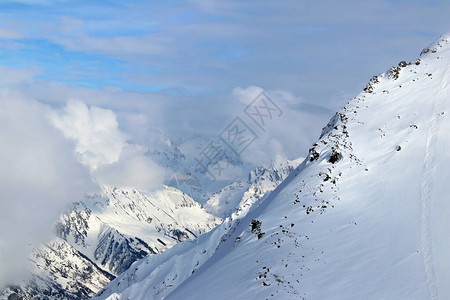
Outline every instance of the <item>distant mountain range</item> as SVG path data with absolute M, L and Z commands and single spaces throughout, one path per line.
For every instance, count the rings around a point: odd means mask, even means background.
M 101 194 L 90 195 L 81 201 L 73 204 L 72 208 L 62 214 L 55 226 L 55 235 L 54 239 L 34 249 L 30 261 L 33 271 L 32 278 L 11 286 L 0 294 L 0 299 L 9 299 L 15 297 L 19 299 L 87 299 L 102 289 L 105 285 L 131 267 L 133 263 L 149 255 L 154 256 L 162 253 L 176 244 L 188 240 L 193 240 L 198 236 L 209 231 L 219 224 L 242 206 L 247 207 L 281 183 L 302 160 L 296 160 L 257 168 L 245 178 L 238 179 L 212 195 L 204 207 L 176 188 L 167 186 L 162 190 L 149 194 L 133 189 L 127 189 L 104 186 Z M 172 154 L 166 154 L 165 159 Z
M 187 239 L 192 239 L 210 230 L 220 223 L 220 219 L 208 213 L 196 202 L 188 196 L 175 188 L 169 187 L 150 195 L 133 189 L 124 189 L 104 186 L 101 194 L 88 196 L 82 201 L 73 204 L 72 209 L 62 214 L 55 227 L 56 234 L 53 240 L 34 249 L 31 260 L 33 272 L 31 279 L 10 287 L 2 293 L 0 298 L 6 298 L 11 295 L 15 295 L 22 299 L 80 299 L 92 296 L 118 275 L 125 271 L 136 261 L 148 255 L 159 254 L 176 244 Z

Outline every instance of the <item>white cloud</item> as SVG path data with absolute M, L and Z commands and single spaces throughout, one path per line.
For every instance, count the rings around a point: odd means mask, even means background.
M 126 136 L 120 129 L 115 113 L 111 110 L 86 105 L 79 101 L 68 101 L 65 107 L 57 111 L 48 106 L 33 100 L 27 100 L 22 94 L 1 89 L 0 94 L 0 266 L 0 289 L 3 284 L 14 282 L 24 274 L 23 263 L 30 249 L 28 245 L 42 242 L 51 233 L 53 224 L 61 210 L 70 203 L 81 200 L 85 193 L 98 191 L 97 183 L 151 190 L 161 185 L 164 179 L 165 171 L 145 155 L 147 148 L 126 141 Z
M 114 163 L 118 161 L 126 140 L 126 136 L 119 130 L 116 116 L 112 110 L 103 109 L 93 106 L 89 108 L 83 103 L 79 101 L 71 100 L 66 105 L 62 112 L 56 112 L 52 113 L 52 121 L 56 128 L 60 129 L 66 137 L 76 142 L 76 151 L 80 156 L 81 162 L 87 165 L 93 170 L 103 165 Z
M 116 186 L 136 188 L 144 191 L 148 191 L 160 187 L 164 180 L 165 170 L 154 162 L 148 157 L 144 155 L 143 151 L 138 146 L 132 145 L 127 145 L 122 153 L 119 161 L 102 167 L 97 170 L 93 171 L 93 176 L 99 181 L 104 184 Z
M 129 36 L 101 37 L 95 37 L 84 34 L 68 37 L 67 36 L 61 37 L 52 37 L 51 40 L 66 47 L 68 50 L 113 55 L 120 57 L 138 55 L 138 56 L 159 55 L 168 54 L 172 50 L 166 45 L 170 40 L 155 35 Z
M 68 112 L 66 107 L 56 113 L 58 117 L 63 118 L 70 128 L 81 122 L 75 129 L 82 130 L 76 134 L 74 140 L 83 139 L 85 152 L 89 152 L 93 161 L 116 163 L 116 169 L 121 163 L 117 162 L 125 157 L 118 149 L 123 150 L 133 144 L 139 144 L 152 151 L 162 136 L 166 135 L 182 146 L 185 155 L 191 158 L 198 156 L 204 144 L 215 138 L 235 117 L 239 116 L 252 127 L 259 137 L 243 154 L 242 158 L 253 165 L 272 162 L 278 154 L 291 159 L 305 154 L 324 126 L 334 112 L 319 105 L 308 103 L 293 93 L 285 90 L 266 90 L 267 94 L 283 109 L 283 115 L 268 123 L 267 132 L 262 132 L 242 111 L 264 89 L 259 86 L 237 87 L 228 92 L 211 95 L 194 95 L 187 97 L 177 97 L 155 93 L 139 93 L 117 89 L 92 89 L 77 87 L 71 87 L 65 84 L 28 78 L 29 74 L 25 74 L 11 70 L 12 78 L 4 78 L 6 85 L 12 85 L 14 89 L 19 89 L 28 95 L 33 95 L 40 99 L 45 99 L 53 105 L 58 106 L 66 99 L 83 99 L 87 104 L 78 103 L 81 107 Z M 108 111 L 109 118 L 96 116 L 95 120 L 108 119 L 110 131 L 99 134 L 94 131 L 95 125 L 83 126 L 94 121 L 93 113 L 101 106 Z M 112 145 L 108 145 L 108 141 L 107 136 L 113 136 Z M 92 148 L 95 142 L 100 143 L 98 148 Z M 145 150 L 136 150 L 142 156 Z M 89 121 L 75 121 L 83 118 Z M 100 177 L 100 172 L 95 176 Z
M 11 88 L 15 90 L 22 90 L 20 89 L 16 89 L 17 85 L 22 85 L 20 86 L 32 84 L 35 82 L 34 76 L 38 74 L 38 68 L 29 68 L 25 69 L 0 66 L 0 87 Z
M 23 38 L 23 35 L 21 33 L 14 30 L 4 28 L 0 28 L 0 39 L 18 39 Z
M 234 97 L 235 97 L 241 102 L 247 105 L 253 101 L 262 91 L 263 93 L 263 88 L 256 86 L 250 86 L 246 88 L 244 88 L 238 87 L 234 88 L 232 93 Z
M 69 50 L 108 55 L 129 59 L 135 57 L 145 57 L 153 55 L 164 56 L 173 53 L 174 48 L 172 44 L 173 38 L 156 33 L 145 33 L 137 35 L 112 35 L 102 36 L 94 35 L 88 31 L 90 28 L 95 27 L 97 23 L 75 18 L 65 16 L 60 18 L 59 22 L 51 23 L 41 27 L 45 30 L 41 34 L 53 42 L 63 46 Z M 117 26 L 117 24 L 113 24 L 110 26 Z M 123 24 L 118 25 L 123 27 Z
M 282 111 L 281 115 L 277 113 L 265 117 L 265 124 L 264 131 L 257 127 L 254 122 L 245 115 L 242 115 L 242 119 L 252 128 L 258 137 L 240 156 L 246 162 L 256 166 L 265 163 L 269 163 L 279 161 L 285 159 L 294 159 L 307 154 L 307 150 L 313 141 L 319 136 L 321 127 L 325 125 L 333 113 L 320 106 L 304 102 L 304 100 L 292 93 L 284 90 L 269 90 L 265 92 L 263 88 L 256 86 L 250 86 L 246 88 L 235 87 L 232 94 L 237 100 L 246 105 L 252 102 L 263 91 Z
M 42 241 L 51 233 L 53 224 L 60 210 L 70 203 L 81 199 L 85 193 L 95 191 L 98 187 L 91 181 L 89 171 L 76 160 L 73 150 L 73 144 L 66 140 L 62 134 L 51 125 L 48 115 L 50 108 L 35 101 L 25 99 L 16 94 L 1 91 L 0 100 L 0 236 L 0 286 L 15 279 L 23 270 L 23 263 L 29 249 L 28 244 Z
M 96 181 L 102 184 L 126 187 L 132 187 L 147 190 L 155 188 L 161 185 L 164 179 L 165 171 L 144 154 L 149 149 L 127 142 L 127 137 L 120 129 L 115 113 L 109 109 L 104 109 L 94 106 L 88 107 L 84 102 L 70 100 L 61 111 L 52 113 L 52 121 L 56 128 L 60 129 L 67 138 L 75 142 L 75 150 L 79 155 L 80 161 L 89 167 Z

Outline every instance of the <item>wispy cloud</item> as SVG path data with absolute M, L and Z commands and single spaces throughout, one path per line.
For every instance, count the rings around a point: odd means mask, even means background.
M 17 33 L 28 39 L 45 40 L 62 48 L 51 47 L 66 61 L 56 59 L 54 63 L 42 55 L 44 43 L 39 46 L 35 43 L 25 44 L 30 57 L 37 57 L 35 63 L 48 70 L 47 75 L 52 74 L 54 81 L 68 76 L 62 72 L 77 72 L 77 81 L 83 81 L 82 71 L 84 67 L 73 63 L 73 59 L 82 55 L 98 64 L 113 66 L 102 71 L 96 80 L 88 76 L 83 77 L 93 86 L 102 87 L 112 83 L 121 87 L 145 91 L 155 87 L 165 87 L 176 90 L 185 89 L 191 91 L 219 91 L 230 90 L 236 86 L 258 85 L 267 88 L 279 88 L 299 94 L 311 101 L 342 101 L 341 96 L 356 92 L 370 76 L 398 60 L 413 58 L 419 48 L 448 29 L 450 25 L 446 12 L 450 7 L 446 2 L 413 1 L 406 5 L 400 2 L 384 1 L 341 2 L 321 1 L 312 3 L 301 1 L 286 1 L 281 4 L 270 1 L 196 1 L 170 3 L 133 1 L 125 3 L 116 1 L 100 2 L 70 2 L 64 3 L 43 1 L 50 5 L 51 10 L 24 6 L 19 10 L 4 4 L 2 8 L 4 20 L 2 27 Z M 68 68 L 55 71 L 55 64 L 64 65 Z M 328 82 L 325 89 L 319 82 Z
M 1 28 L 0 29 L 0 39 L 18 39 L 23 38 L 23 35 L 17 31 L 9 29 Z
M 51 4 L 65 2 L 69 0 L 3 0 L 4 3 L 14 3 L 30 5 L 49 5 Z

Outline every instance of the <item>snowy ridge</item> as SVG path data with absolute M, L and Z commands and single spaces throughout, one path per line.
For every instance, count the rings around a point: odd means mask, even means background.
M 214 228 L 222 220 L 209 214 L 195 201 L 175 188 L 167 187 L 151 194 L 143 193 L 137 190 L 104 186 L 101 194 L 91 195 L 82 201 L 73 204 L 73 208 L 62 214 L 55 227 L 57 236 L 50 242 L 34 249 L 32 260 L 33 276 L 31 280 L 19 283 L 0 293 L 0 300 L 12 294 L 27 299 L 85 299 L 95 294 L 117 275 L 128 269 L 132 263 L 148 255 L 161 253 L 178 243 L 187 239 L 191 239 Z
M 127 271 L 120 275 L 118 284 L 121 288 L 127 287 L 139 281 L 149 289 L 141 292 L 135 297 L 147 297 L 164 298 L 173 289 L 194 273 L 215 254 L 220 245 L 225 242 L 234 231 L 236 226 L 247 214 L 255 202 L 259 201 L 269 192 L 276 188 L 280 182 L 290 174 L 302 159 L 274 164 L 268 167 L 259 167 L 250 173 L 247 179 L 239 179 L 215 193 L 207 203 L 206 209 L 224 216 L 229 213 L 224 222 L 210 232 L 200 236 L 196 239 L 175 246 L 166 253 L 156 256 L 149 256 L 137 262 Z
M 98 265 L 110 273 L 116 275 L 126 270 L 134 261 L 143 257 L 148 254 L 161 253 L 178 242 L 189 238 L 193 238 L 213 228 L 219 223 L 218 219 L 206 213 L 199 204 L 183 193 L 171 187 L 166 187 L 164 191 L 158 191 L 153 195 L 148 196 L 134 189 L 122 189 L 110 187 L 104 187 L 103 195 L 94 195 L 82 202 L 75 204 L 74 209 L 68 213 L 62 215 L 57 225 L 58 235 L 73 245 L 78 250 L 84 253 Z
M 132 268 L 110 283 L 96 298 L 103 299 L 366 299 L 446 299 L 450 297 L 450 260 L 449 223 L 447 217 L 450 213 L 450 188 L 446 182 L 450 176 L 450 122 L 449 79 L 450 56 L 449 35 L 445 35 L 423 51 L 419 59 L 408 63 L 403 61 L 385 73 L 372 78 L 362 93 L 353 99 L 333 117 L 311 149 L 308 158 L 279 187 L 250 206 L 234 213 L 217 228 L 193 241 L 179 244 L 157 257 L 150 256 L 134 264 Z
M 225 218 L 229 216 L 237 209 L 245 205 L 250 205 L 266 193 L 273 190 L 275 188 L 299 165 L 302 159 L 295 160 L 272 164 L 269 167 L 261 166 L 250 172 L 247 179 L 241 178 L 236 180 L 212 195 L 206 203 L 205 206 L 206 211 L 221 218 Z
M 103 271 L 97 267 L 88 259 L 76 250 L 64 240 L 56 238 L 52 241 L 34 249 L 31 259 L 34 275 L 29 282 L 25 282 L 8 288 L 0 294 L 0 298 L 9 299 L 8 296 L 14 295 L 20 299 L 78 299 L 87 298 L 115 277 Z

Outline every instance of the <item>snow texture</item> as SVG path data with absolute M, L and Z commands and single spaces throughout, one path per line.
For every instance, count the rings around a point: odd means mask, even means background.
M 444 299 L 450 299 L 450 243 L 449 238 L 450 188 L 448 184 L 450 159 L 450 93 L 449 89 L 450 35 L 446 34 L 425 49 L 418 59 L 409 63 L 403 62 L 371 80 L 363 92 L 346 104 L 331 120 L 303 163 L 297 168 L 274 190 L 249 205 L 243 204 L 217 228 L 195 239 L 178 244 L 160 255 L 151 255 L 133 264 L 131 268 L 119 276 L 97 295 L 96 299 Z M 213 199 L 208 210 L 222 212 L 222 201 Z
M 141 192 L 135 189 L 127 189 L 104 186 L 101 194 L 91 195 L 82 201 L 73 204 L 72 208 L 61 215 L 56 225 L 56 236 L 53 240 L 34 249 L 30 262 L 32 266 L 32 277 L 6 289 L 0 293 L 0 299 L 16 296 L 26 299 L 86 299 L 98 292 L 111 280 L 126 270 L 136 261 L 148 255 L 162 253 L 177 243 L 197 236 L 210 230 L 220 223 L 220 219 L 207 213 L 198 203 L 177 189 L 169 187 L 151 194 Z

